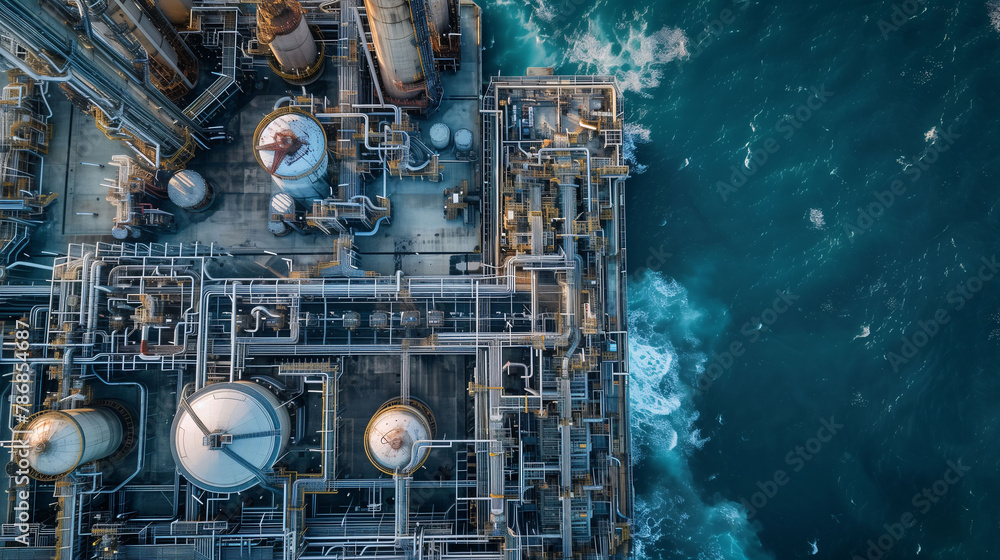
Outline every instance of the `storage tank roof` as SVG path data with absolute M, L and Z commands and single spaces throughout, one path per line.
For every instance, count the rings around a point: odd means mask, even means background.
M 47 475 L 58 475 L 74 469 L 82 458 L 84 447 L 82 431 L 78 423 L 70 416 L 60 411 L 50 411 L 32 420 L 26 428 L 27 434 L 22 440 L 29 448 L 27 458 L 30 466 L 40 473 Z
M 425 460 L 429 447 L 420 447 L 411 463 L 411 455 L 415 442 L 419 440 L 427 440 L 431 438 L 431 429 L 425 416 L 418 409 L 404 405 L 393 405 L 379 411 L 369 423 L 365 438 L 366 451 L 375 466 L 387 473 L 392 473 L 398 470 L 403 473 L 412 471 Z
M 258 161 L 263 167 L 276 176 L 284 178 L 294 178 L 307 174 L 317 167 L 326 158 L 326 135 L 320 123 L 311 115 L 298 111 L 273 113 L 265 118 L 258 130 L 258 136 L 255 141 L 255 150 Z
M 199 173 L 191 170 L 183 170 L 176 173 L 168 182 L 168 196 L 173 203 L 182 208 L 190 208 L 204 202 L 207 192 L 207 186 L 205 181 Z
M 284 423 L 279 415 L 278 400 L 264 389 L 251 382 L 213 384 L 191 395 L 175 416 L 171 433 L 171 447 L 178 470 L 196 486 L 213 492 L 238 492 L 258 484 L 261 471 L 269 471 L 277 458 L 288 435 L 287 411 L 279 410 L 284 416 Z

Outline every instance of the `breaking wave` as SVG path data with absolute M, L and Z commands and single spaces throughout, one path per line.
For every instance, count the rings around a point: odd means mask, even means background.
M 700 349 L 698 331 L 706 321 L 705 313 L 690 303 L 685 287 L 656 273 L 647 273 L 629 285 L 630 389 L 633 442 L 633 466 L 636 472 L 658 472 L 661 476 L 644 478 L 643 487 L 637 488 L 634 527 L 636 559 L 644 560 L 674 557 L 703 560 L 760 560 L 772 558 L 762 548 L 758 538 L 738 504 L 719 498 L 707 500 L 701 496 L 688 462 L 707 442 L 696 425 L 699 418 L 691 390 L 692 381 L 705 364 L 707 357 Z
M 646 12 L 634 12 L 630 20 L 623 21 L 609 34 L 602 25 L 599 17 L 591 17 L 585 30 L 570 39 L 570 46 L 566 53 L 566 62 L 578 65 L 582 72 L 614 75 L 624 90 L 650 97 L 648 90 L 659 87 L 666 65 L 676 60 L 684 59 L 690 56 L 687 48 L 688 40 L 683 31 L 677 28 L 665 26 L 652 33 L 644 17 Z
M 651 142 L 651 130 L 638 123 L 629 121 L 625 123 L 623 131 L 623 156 L 625 160 L 629 165 L 633 174 L 639 174 L 643 173 L 647 170 L 648 166 L 643 164 L 638 161 L 636 153 L 637 145 Z

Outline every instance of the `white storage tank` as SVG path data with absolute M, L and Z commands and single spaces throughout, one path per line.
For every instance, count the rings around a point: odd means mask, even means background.
M 179 207 L 190 212 L 199 212 L 208 209 L 214 200 L 215 194 L 214 189 L 200 174 L 192 170 L 181 170 L 173 175 L 168 182 L 167 190 L 170 200 Z
M 325 131 L 314 115 L 298 110 L 280 109 L 266 116 L 257 128 L 254 137 L 255 154 L 258 162 L 271 176 L 276 185 L 284 192 L 310 206 L 313 199 L 325 199 L 330 195 L 327 177 L 329 161 Z
M 454 139 L 456 152 L 460 155 L 466 155 L 471 153 L 473 145 L 473 136 L 472 131 L 466 128 L 463 128 L 455 132 Z
M 288 234 L 291 230 L 286 221 L 292 221 L 296 218 L 297 205 L 295 201 L 289 194 L 283 192 L 273 195 L 270 202 L 268 228 L 271 233 L 277 236 L 283 236 Z
M 171 433 L 171 449 L 178 471 L 196 486 L 205 490 L 222 493 L 238 492 L 258 485 L 260 473 L 270 471 L 288 441 L 291 427 L 288 411 L 270 391 L 255 383 L 240 381 L 233 383 L 220 383 L 209 385 L 189 396 L 174 418 Z
M 420 446 L 414 454 L 413 449 L 417 441 L 433 439 L 434 434 L 430 423 L 425 413 L 413 406 L 398 404 L 391 404 L 380 409 L 370 421 L 367 427 L 364 440 L 365 450 L 372 463 L 383 472 L 390 474 L 406 474 L 415 470 L 425 461 L 430 448 L 426 446 Z
M 28 449 L 27 463 L 38 473 L 49 476 L 60 475 L 70 472 L 83 464 L 109 456 L 122 444 L 123 430 L 121 420 L 112 410 L 105 408 L 88 408 L 46 412 L 32 419 L 25 428 L 20 440 Z
M 449 127 L 443 123 L 437 123 L 430 127 L 429 134 L 431 143 L 434 148 L 440 150 L 447 148 L 451 140 L 451 132 Z

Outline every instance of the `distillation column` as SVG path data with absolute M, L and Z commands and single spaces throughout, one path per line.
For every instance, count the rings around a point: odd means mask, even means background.
M 440 76 L 435 68 L 429 34 L 424 0 L 365 0 L 365 5 L 374 41 L 383 88 L 394 101 L 402 101 L 404 105 L 413 105 L 405 102 L 424 97 L 419 106 L 426 112 L 433 112 L 439 103 L 442 95 Z
M 295 0 L 262 0 L 258 6 L 257 16 L 259 41 L 269 46 L 274 59 L 270 61 L 272 70 L 286 81 L 294 85 L 306 85 L 318 79 L 322 75 L 324 57 L 322 42 L 317 41 L 305 20 L 300 4 Z

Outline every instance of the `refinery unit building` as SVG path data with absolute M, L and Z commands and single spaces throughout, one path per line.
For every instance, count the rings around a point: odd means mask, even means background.
M 313 559 L 591 560 L 629 557 L 634 508 L 630 451 L 627 319 L 622 92 L 611 77 L 554 75 L 547 67 L 483 80 L 481 9 L 468 0 L 0 0 L 0 396 L 4 507 L 0 509 L 0 559 L 282 560 Z

